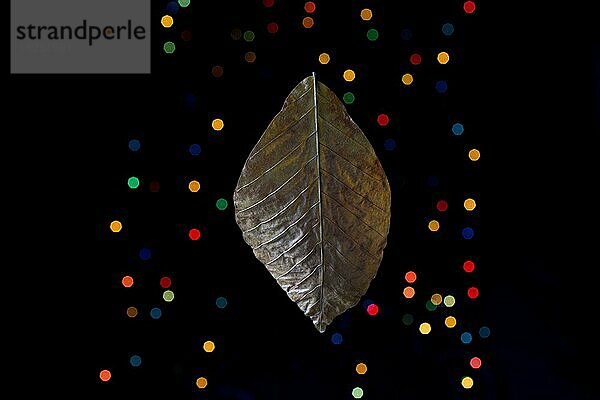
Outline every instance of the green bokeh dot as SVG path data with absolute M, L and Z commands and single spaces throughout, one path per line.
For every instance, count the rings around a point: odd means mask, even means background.
M 367 37 L 370 41 L 374 41 L 378 39 L 379 35 L 379 33 L 376 29 L 372 28 L 367 31 Z
M 174 297 L 174 292 L 170 290 L 166 290 L 163 294 L 163 298 L 166 302 L 170 302 L 173 301 Z
M 135 189 L 139 187 L 140 183 L 140 180 L 136 177 L 133 176 L 128 179 L 128 185 L 131 189 Z
M 216 205 L 217 209 L 221 210 L 221 211 L 226 209 L 228 207 L 228 203 L 226 199 L 222 198 L 221 198 L 217 200 Z
M 252 42 L 255 38 L 255 34 L 253 31 L 249 30 L 247 31 L 245 31 L 243 35 L 245 41 L 250 42 Z
M 179 5 L 182 7 L 186 7 L 190 5 L 191 1 L 192 0 L 178 0 Z
M 358 387 L 355 387 L 352 391 L 352 395 L 355 399 L 359 399 L 362 398 L 364 393 L 362 388 Z
M 351 104 L 355 101 L 355 97 L 353 93 L 351 92 L 346 92 L 343 96 L 343 100 L 345 104 Z
M 168 41 L 164 43 L 163 48 L 165 53 L 170 54 L 174 53 L 175 51 L 175 47 L 176 47 L 174 43 L 170 41 Z
M 437 307 L 431 300 L 428 300 L 426 303 L 426 309 L 429 311 L 435 311 Z

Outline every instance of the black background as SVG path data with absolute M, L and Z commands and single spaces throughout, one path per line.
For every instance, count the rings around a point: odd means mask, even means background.
M 6 345 L 18 353 L 13 370 L 27 382 L 19 390 L 116 398 L 168 395 L 175 398 L 245 399 L 346 399 L 355 385 L 365 389 L 365 398 L 593 399 L 595 296 L 593 292 L 594 198 L 585 191 L 595 187 L 593 149 L 586 141 L 598 134 L 598 44 L 582 9 L 564 6 L 496 9 L 484 2 L 474 16 L 465 17 L 459 2 L 437 5 L 412 3 L 402 7 L 354 2 L 347 7 L 317 3 L 316 25 L 310 33 L 301 28 L 302 2 L 279 4 L 269 12 L 258 2 L 222 2 L 182 9 L 176 23 L 192 28 L 195 39 L 187 44 L 176 38 L 177 52 L 170 57 L 161 53 L 161 43 L 177 36 L 153 26 L 153 74 L 149 76 L 9 76 L 4 145 L 7 253 L 6 260 L 10 341 Z M 339 96 L 350 88 L 358 98 L 347 110 L 368 136 L 384 166 L 393 190 L 393 221 L 388 246 L 378 275 L 365 297 L 380 304 L 380 315 L 370 319 L 359 305 L 336 320 L 323 336 L 281 291 L 245 245 L 234 222 L 232 206 L 220 213 L 213 205 L 218 197 L 230 198 L 246 156 L 291 89 L 312 71 Z M 473 283 L 483 292 L 477 301 L 452 311 L 469 331 L 488 324 L 493 336 L 465 346 L 441 324 L 443 311 L 427 312 L 422 305 L 429 294 L 437 290 L 458 295 Z M 425 228 L 439 197 L 453 204 L 436 239 Z M 399 84 L 413 50 L 430 57 L 418 70 L 410 92 Z M 371 6 L 382 37 L 374 44 L 364 39 L 365 24 L 356 15 L 363 6 Z M 403 274 L 410 269 L 418 271 L 417 302 L 402 300 Z M 165 305 L 156 281 L 166 273 L 174 279 L 175 302 Z M 467 219 L 459 207 L 465 191 L 481 198 L 477 214 Z M 254 44 L 232 41 L 228 34 L 234 27 L 257 32 Z M 475 169 L 463 155 L 470 145 L 482 147 L 482 161 Z M 468 120 L 468 132 L 458 140 L 448 132 L 453 120 Z M 459 265 L 466 256 L 477 260 L 477 274 L 466 278 Z M 441 48 L 456 56 L 448 66 L 438 66 L 431 60 Z M 435 329 L 427 338 L 417 333 L 417 321 L 428 319 Z M 458 234 L 467 223 L 476 228 L 476 240 L 465 242 Z M 120 288 L 120 277 L 128 272 L 136 278 L 135 291 Z M 439 26 L 449 18 L 458 31 L 450 38 L 442 37 Z M 108 223 L 116 217 L 126 224 L 119 237 L 108 232 Z M 485 366 L 475 373 L 465 364 L 471 355 L 480 355 Z M 218 113 L 227 125 L 220 134 L 211 133 L 210 122 Z M 477 387 L 470 391 L 460 389 L 460 376 L 473 375 Z M 353 84 L 344 83 L 340 74 L 349 65 L 359 76 Z M 135 155 L 126 148 L 129 138 L 141 138 L 143 151 Z M 280 23 L 280 32 L 272 39 L 263 26 L 273 18 Z M 375 115 L 386 111 L 393 120 L 387 128 L 376 126 Z M 215 340 L 218 350 L 208 356 L 200 348 L 206 337 Z M 134 193 L 126 187 L 126 178 L 139 175 L 143 186 Z M 447 79 L 449 92 L 440 96 L 432 88 L 436 79 Z M 152 247 L 153 259 L 143 263 L 136 257 L 140 247 Z M 317 65 L 316 56 L 323 50 L 334 56 L 330 66 Z M 360 378 L 352 369 L 358 360 L 365 360 L 370 372 Z M 192 177 L 203 183 L 201 192 L 193 195 L 185 188 Z M 100 384 L 97 373 L 107 367 L 114 373 L 110 383 Z M 198 227 L 204 236 L 197 243 L 186 239 L 189 228 Z M 136 303 L 142 314 L 128 321 L 123 310 Z M 201 393 L 193 384 L 199 375 L 209 378 L 209 387 Z M 190 143 L 202 144 L 202 156 L 193 158 L 186 151 Z M 223 294 L 230 302 L 225 311 L 214 308 L 214 299 Z M 415 315 L 415 324 L 405 328 L 399 320 L 406 311 Z M 156 322 L 148 317 L 149 308 L 159 305 L 164 316 Z M 142 355 L 143 365 L 136 370 L 127 363 L 131 354 Z M 226 67 L 220 81 L 209 75 L 212 64 Z M 245 50 L 257 52 L 257 62 L 250 66 L 242 60 Z M 329 339 L 332 332 L 342 332 L 345 343 L 334 347 Z M 405 26 L 416 32 L 408 43 L 398 38 Z M 383 140 L 395 137 L 397 150 L 384 151 Z M 429 175 L 440 177 L 437 189 L 425 185 Z M 150 194 L 147 183 L 160 181 L 160 192 Z M 190 93 L 198 98 L 192 108 L 184 101 Z M 153 21 L 157 21 L 164 8 L 155 4 Z

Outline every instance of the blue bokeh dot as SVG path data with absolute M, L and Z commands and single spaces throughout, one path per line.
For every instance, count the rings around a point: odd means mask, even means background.
M 140 356 L 138 355 L 134 355 L 130 357 L 130 364 L 134 367 L 139 367 L 141 364 L 142 360 Z
M 177 14 L 177 13 L 179 9 L 179 4 L 176 2 L 178 1 L 172 1 L 168 3 L 166 9 L 168 13 L 173 14 Z
M 151 250 L 147 248 L 142 248 L 139 252 L 139 258 L 145 261 L 149 260 L 151 257 Z
M 402 39 L 403 40 L 407 41 L 411 39 L 412 37 L 412 31 L 408 28 L 406 28 L 401 31 L 400 35 Z
M 153 319 L 158 319 L 162 316 L 162 312 L 160 308 L 156 307 L 155 307 L 151 309 L 150 314 Z
M 184 102 L 187 107 L 192 108 L 196 106 L 197 102 L 197 97 L 193 94 L 186 94 L 184 98 Z
M 216 300 L 216 306 L 221 309 L 223 309 L 228 306 L 227 305 L 228 303 L 226 298 L 224 297 L 218 297 Z
M 428 176 L 427 179 L 427 186 L 433 188 L 437 187 L 439 184 L 439 180 L 437 176 Z
M 461 334 L 461 341 L 463 344 L 467 344 L 471 343 L 472 339 L 472 335 L 468 332 L 465 332 Z
M 485 338 L 484 339 L 489 337 L 491 332 L 490 333 L 490 328 L 486 326 L 482 326 L 479 330 L 479 334 L 481 338 Z
M 396 142 L 394 139 L 390 138 L 389 138 L 385 140 L 384 145 L 385 150 L 392 151 L 396 148 Z
M 198 156 L 201 152 L 201 146 L 198 144 L 191 144 L 189 148 L 189 153 L 193 156 Z
M 449 23 L 444 23 L 442 27 L 442 31 L 444 35 L 449 36 L 451 36 L 454 32 L 454 28 L 453 24 Z
M 452 131 L 454 135 L 459 136 L 464 132 L 464 127 L 461 123 L 457 122 L 458 123 L 454 123 L 452 127 Z
M 141 147 L 141 142 L 137 139 L 131 139 L 128 145 L 130 150 L 133 151 L 139 151 Z
M 331 336 L 331 340 L 334 345 L 339 345 L 343 342 L 343 338 L 341 334 L 339 333 L 335 333 Z
M 438 93 L 444 93 L 447 91 L 448 87 L 446 81 L 442 80 L 438 81 L 437 81 L 435 85 L 435 88 Z
M 474 236 L 474 231 L 473 229 L 469 227 L 465 227 L 462 231 L 462 237 L 465 239 L 469 240 L 473 238 Z

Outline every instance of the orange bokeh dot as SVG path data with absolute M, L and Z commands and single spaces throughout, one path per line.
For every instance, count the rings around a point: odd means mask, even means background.
M 404 288 L 403 293 L 404 296 L 409 299 L 414 297 L 415 293 L 414 287 L 408 286 Z
M 99 378 L 100 376 L 101 381 L 106 382 L 110 380 L 111 378 L 111 373 L 110 371 L 105 369 L 105 370 L 100 371 Z
M 314 23 L 314 22 L 313 18 L 309 17 L 305 17 L 302 22 L 302 25 L 306 28 L 308 29 L 313 27 Z
M 130 276 L 124 276 L 122 279 L 122 285 L 127 288 L 133 286 L 134 282 L 133 278 Z

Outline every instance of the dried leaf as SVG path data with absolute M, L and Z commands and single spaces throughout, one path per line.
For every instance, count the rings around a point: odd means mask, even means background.
M 316 80 L 313 74 L 298 84 L 287 97 L 282 109 L 274 118 L 250 154 L 243 168 L 234 194 L 235 216 L 245 241 L 288 295 L 312 321 L 320 333 L 337 316 L 357 304 L 377 272 L 386 245 L 390 222 L 390 188 L 384 171 L 369 141 L 347 113 L 344 106 L 330 89 Z

